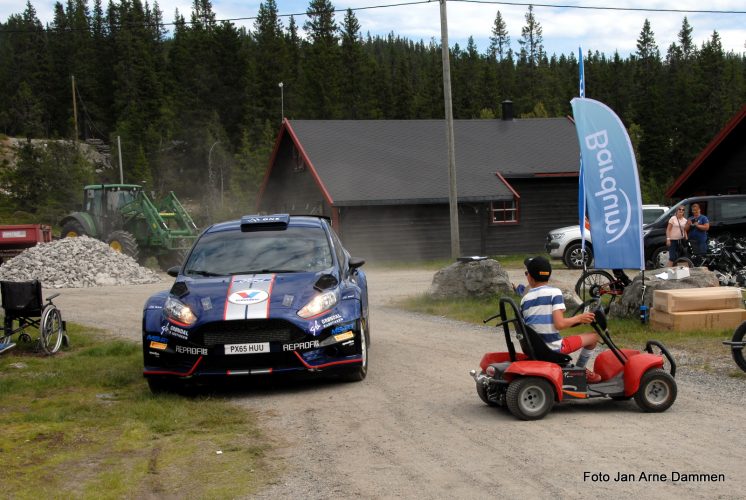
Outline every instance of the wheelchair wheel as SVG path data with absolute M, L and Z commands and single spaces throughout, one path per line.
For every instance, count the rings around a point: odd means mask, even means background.
M 41 347 L 46 354 L 50 355 L 56 353 L 59 349 L 62 343 L 64 334 L 63 328 L 63 324 L 60 313 L 56 306 L 52 305 L 48 305 L 43 311 L 40 323 L 40 341 Z

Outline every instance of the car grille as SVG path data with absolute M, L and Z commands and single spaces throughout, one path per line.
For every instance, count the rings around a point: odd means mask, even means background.
M 242 343 L 275 342 L 289 343 L 299 341 L 305 337 L 305 333 L 299 328 L 286 321 L 280 320 L 239 320 L 235 321 L 225 321 L 210 323 L 203 326 L 194 334 L 190 334 L 190 338 L 208 347 L 225 344 Z

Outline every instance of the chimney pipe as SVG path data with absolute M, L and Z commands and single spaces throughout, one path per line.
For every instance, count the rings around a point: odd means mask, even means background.
M 507 121 L 511 121 L 514 119 L 513 112 L 513 104 L 511 100 L 505 100 L 501 102 L 502 108 L 502 120 Z

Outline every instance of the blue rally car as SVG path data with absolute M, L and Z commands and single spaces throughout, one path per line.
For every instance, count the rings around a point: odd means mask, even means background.
M 263 375 L 284 372 L 334 372 L 349 380 L 363 380 L 367 374 L 369 337 L 367 280 L 361 268 L 365 261 L 350 257 L 326 217 L 291 215 L 244 216 L 241 220 L 212 225 L 201 234 L 182 267 L 168 270 L 176 279 L 170 290 L 157 293 L 147 300 L 143 314 L 144 374 L 153 392 L 172 389 L 186 379 L 207 376 Z

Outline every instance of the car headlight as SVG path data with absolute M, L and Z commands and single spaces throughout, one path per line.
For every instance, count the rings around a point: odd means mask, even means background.
M 551 240 L 555 240 L 560 239 L 564 236 L 564 233 L 550 233 L 549 236 Z
M 649 233 L 650 233 L 652 229 L 643 229 L 642 232 L 643 237 L 644 237 Z
M 168 297 L 164 306 L 164 311 L 168 319 L 185 326 L 190 326 L 196 322 L 197 318 L 196 316 L 189 307 L 180 301 L 172 297 Z
M 296 313 L 303 318 L 307 318 L 318 315 L 336 305 L 338 301 L 338 296 L 336 291 L 327 291 L 316 296 L 311 300 L 302 308 Z

